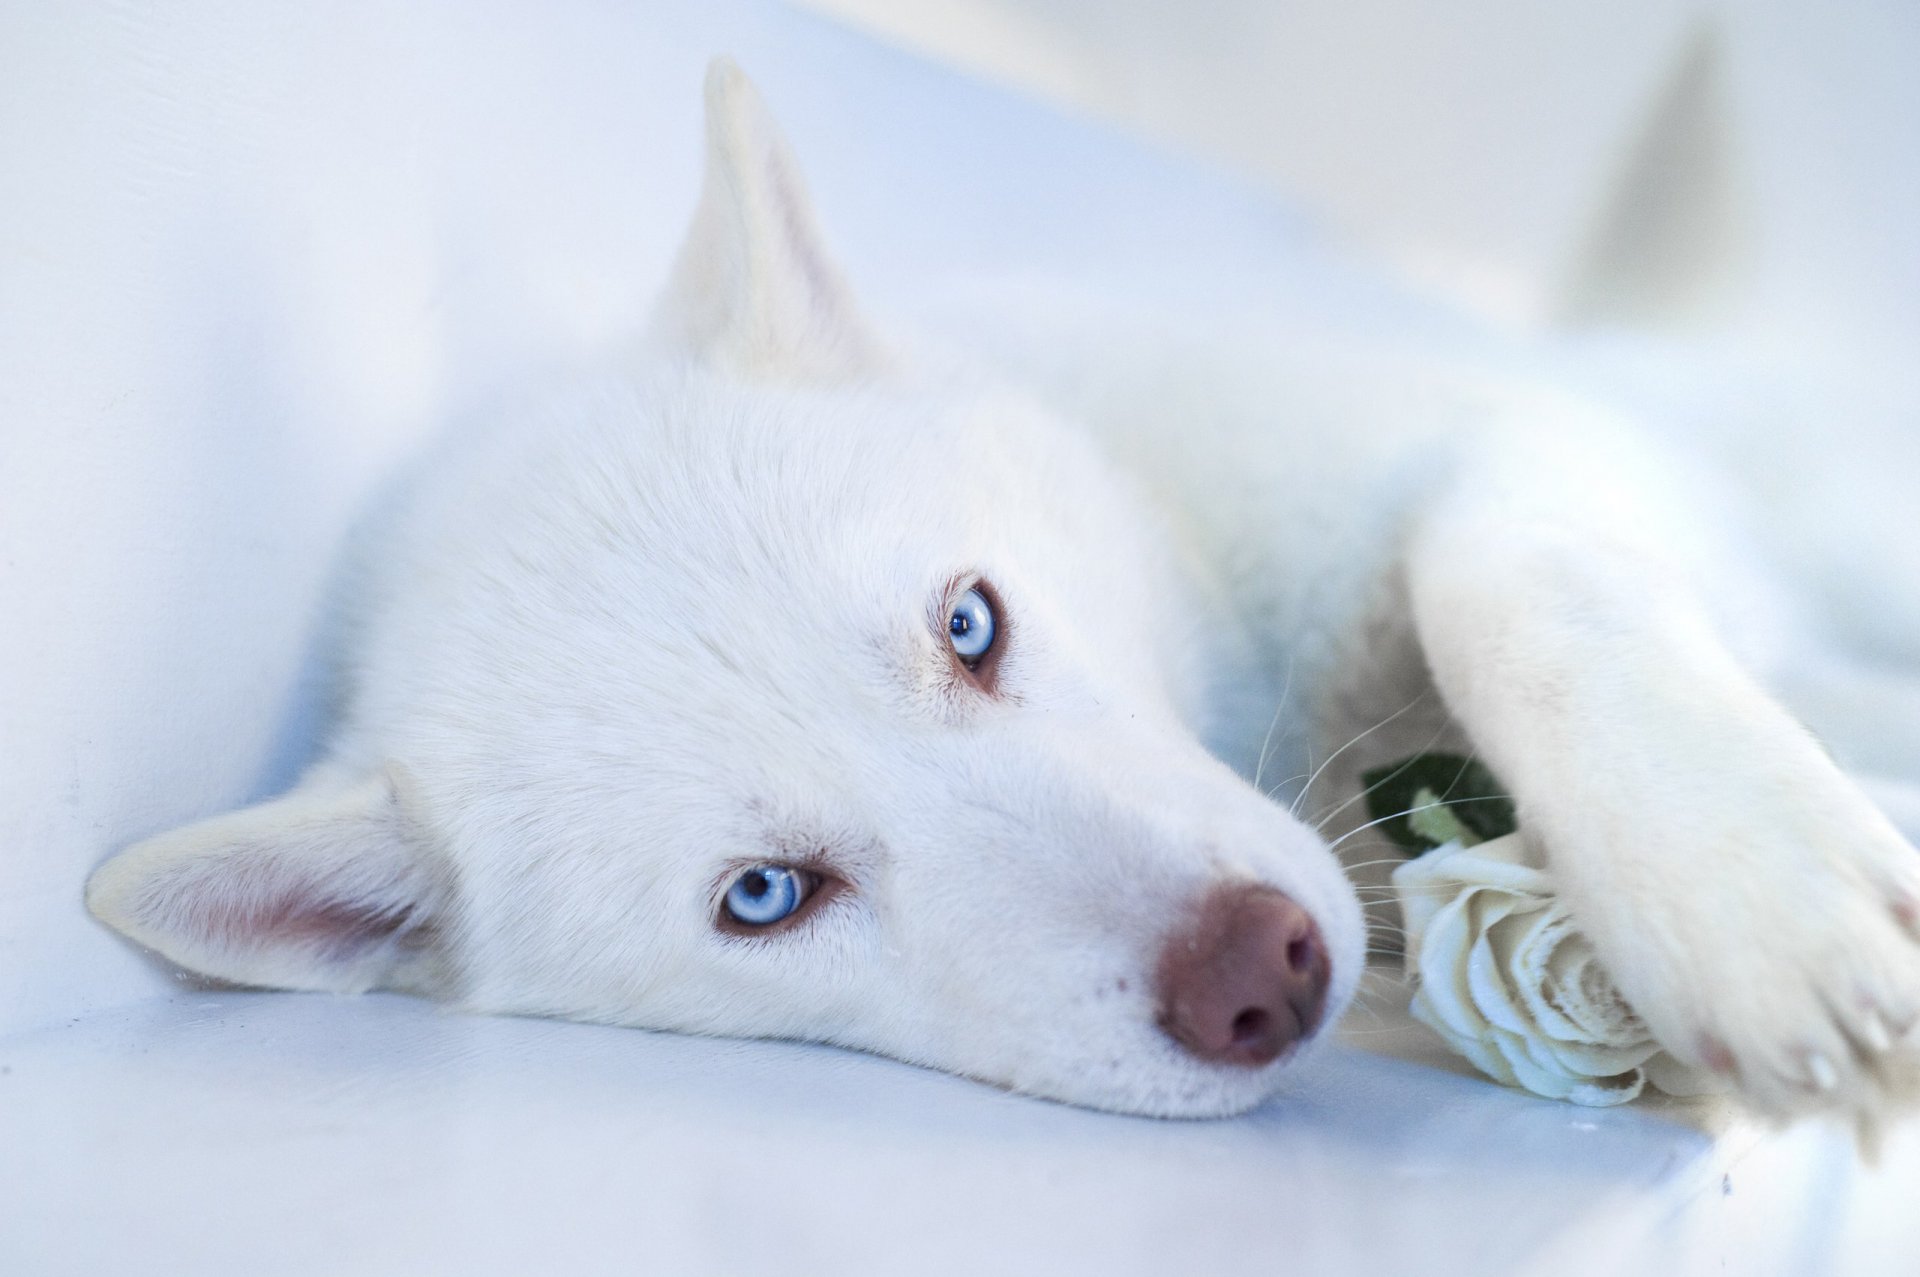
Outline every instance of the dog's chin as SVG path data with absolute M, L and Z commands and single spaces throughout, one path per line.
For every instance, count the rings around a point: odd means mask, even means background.
M 1043 1072 L 1023 1070 L 1017 1077 L 993 1078 L 962 1070 L 951 1070 L 1020 1095 L 1122 1116 L 1175 1120 L 1210 1120 L 1237 1117 L 1258 1108 L 1282 1091 L 1298 1064 L 1315 1050 L 1322 1036 L 1318 1034 L 1270 1064 L 1256 1068 L 1216 1065 L 1178 1059 L 1088 1061 Z
M 1014 1083 L 1008 1088 L 1028 1096 L 1117 1115 L 1174 1120 L 1212 1120 L 1239 1116 L 1261 1106 L 1281 1088 L 1290 1062 L 1283 1061 L 1258 1069 L 1206 1067 L 1202 1066 L 1147 1075 L 1098 1079 L 1088 1076 L 1060 1080 L 1060 1084 Z

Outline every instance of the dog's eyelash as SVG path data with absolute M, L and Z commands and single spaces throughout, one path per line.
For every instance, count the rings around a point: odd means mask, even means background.
M 999 694 L 999 674 L 1003 656 L 1009 645 L 1013 628 L 1001 595 L 985 577 L 977 573 L 962 573 L 952 578 L 937 596 L 939 601 L 930 618 L 934 630 L 947 655 L 957 681 L 973 691 L 993 696 Z M 954 648 L 949 628 L 954 613 L 968 594 L 977 591 L 984 599 L 993 629 L 991 643 L 979 657 L 969 660 Z
M 711 892 L 710 914 L 715 930 L 729 937 L 743 939 L 759 939 L 785 936 L 803 928 L 833 899 L 848 887 L 847 881 L 827 867 L 821 855 L 779 856 L 735 862 L 717 879 Z M 786 869 L 803 876 L 807 884 L 803 898 L 790 914 L 772 923 L 753 925 L 732 917 L 726 905 L 727 890 L 741 875 L 763 866 Z

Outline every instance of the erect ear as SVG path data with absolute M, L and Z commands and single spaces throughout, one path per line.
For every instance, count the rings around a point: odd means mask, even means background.
M 447 885 L 412 830 L 395 789 L 397 768 L 351 784 L 315 781 L 281 798 L 189 826 L 135 845 L 97 869 L 87 887 L 87 906 L 101 920 L 187 969 L 249 986 L 360 992 L 381 983 L 401 961 L 419 952 L 446 908 Z
M 707 150 L 703 195 L 654 321 L 653 336 L 664 348 L 697 357 L 745 378 L 822 383 L 844 382 L 876 370 L 885 361 L 861 319 L 847 284 L 825 248 L 797 165 L 752 84 L 733 62 L 720 57 L 709 65 L 705 87 Z
M 1567 325 L 1621 324 L 1674 328 L 1719 317 L 1749 279 L 1754 241 L 1748 176 L 1740 153 L 1721 33 L 1716 23 L 1703 20 L 1680 49 L 1680 56 L 1650 102 L 1639 133 L 1625 153 L 1615 185 L 1598 207 L 1586 243 L 1565 280 L 1555 304 L 1556 318 Z

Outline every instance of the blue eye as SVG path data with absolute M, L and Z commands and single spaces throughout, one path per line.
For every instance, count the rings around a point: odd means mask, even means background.
M 953 649 L 963 662 L 971 665 L 983 659 L 991 649 L 995 639 L 996 622 L 993 610 L 987 598 L 979 588 L 969 590 L 955 602 L 948 621 L 949 639 Z
M 804 872 L 782 866 L 769 864 L 754 867 L 741 874 L 729 887 L 724 899 L 725 910 L 733 920 L 749 927 L 765 927 L 781 921 L 792 915 L 806 899 L 810 885 Z

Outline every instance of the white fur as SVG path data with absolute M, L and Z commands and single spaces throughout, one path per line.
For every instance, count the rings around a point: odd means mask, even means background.
M 1169 1116 L 1232 1113 L 1269 1095 L 1283 1070 L 1201 1065 L 1154 1026 L 1159 948 L 1210 885 L 1249 878 L 1280 887 L 1315 916 L 1332 954 L 1331 1014 L 1351 997 L 1365 946 L 1355 897 L 1309 817 L 1326 806 L 1329 833 L 1355 829 L 1360 769 L 1433 743 L 1479 748 L 1511 785 L 1602 955 L 1665 1044 L 1686 1059 L 1732 1066 L 1748 1098 L 1770 1111 L 1874 1108 L 1920 1000 L 1920 959 L 1896 912 L 1920 901 L 1912 849 L 1760 686 L 1798 640 L 1748 565 L 1690 512 L 1696 495 L 1619 425 L 1568 401 L 1426 370 L 1292 352 L 1115 351 L 1081 362 L 1061 343 L 1022 371 L 1040 398 L 874 335 L 820 242 L 792 160 L 737 71 L 720 64 L 709 79 L 709 186 L 638 367 L 454 429 L 387 516 L 363 530 L 345 644 L 343 705 L 324 759 L 291 796 L 140 844 L 98 871 L 88 896 L 96 914 L 183 965 L 226 979 L 302 989 L 406 988 L 472 1006 L 701 1032 L 835 1041 L 1076 1103 Z M 757 938 L 715 929 L 720 891 L 744 866 L 815 859 L 848 885 L 797 929 Z M 938 629 L 943 588 L 973 572 L 995 583 L 1006 608 L 999 695 L 956 680 Z M 1247 781 L 1299 797 L 1296 816 Z

